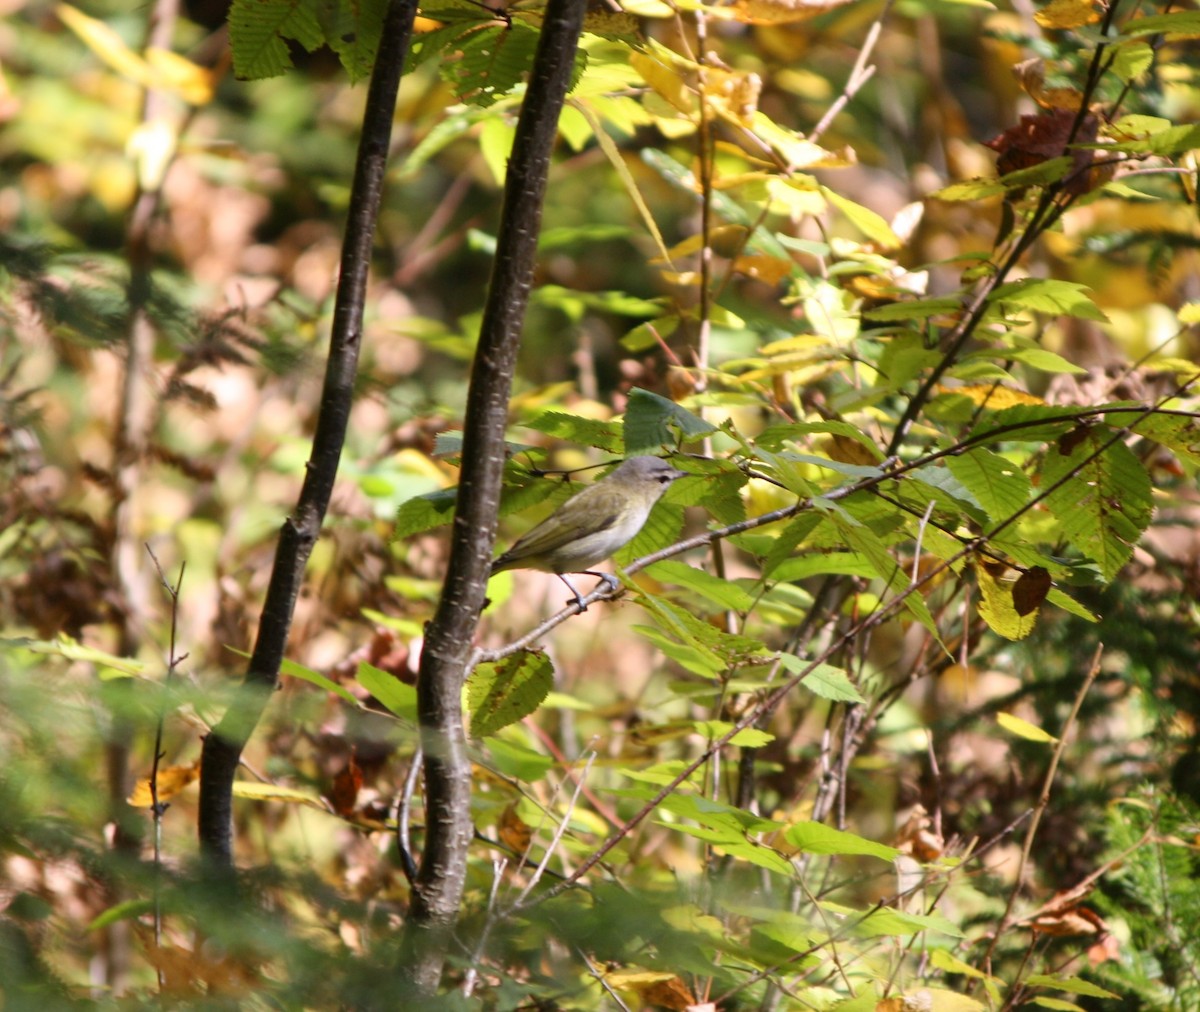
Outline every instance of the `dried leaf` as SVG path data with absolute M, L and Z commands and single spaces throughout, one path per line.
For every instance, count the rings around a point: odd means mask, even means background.
M 161 767 L 157 772 L 156 788 L 158 801 L 161 802 L 177 794 L 199 777 L 200 762 L 198 760 L 188 765 Z M 153 805 L 150 777 L 138 780 L 127 799 L 127 803 L 134 807 L 149 808 Z

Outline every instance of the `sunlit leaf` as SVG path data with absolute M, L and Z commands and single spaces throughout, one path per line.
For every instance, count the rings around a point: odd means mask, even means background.
M 1006 730 L 1015 735 L 1030 741 L 1049 744 L 1057 743 L 1058 739 L 1036 726 L 1010 713 L 1001 711 L 996 714 L 997 723 Z
M 467 679 L 467 702 L 471 712 L 470 733 L 475 739 L 489 736 L 535 712 L 553 686 L 554 670 L 549 658 L 544 652 L 536 650 L 522 650 L 497 662 L 479 664 Z

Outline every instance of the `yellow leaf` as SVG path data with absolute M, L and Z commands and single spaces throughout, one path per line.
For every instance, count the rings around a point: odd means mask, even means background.
M 156 787 L 157 799 L 161 802 L 177 794 L 198 778 L 200 765 L 198 760 L 188 765 L 163 767 L 158 770 Z M 138 780 L 127 799 L 128 804 L 134 807 L 151 808 L 154 799 L 150 787 L 150 777 Z
M 143 85 L 149 85 L 154 77 L 145 60 L 130 49 L 116 31 L 103 22 L 88 16 L 70 5 L 62 4 L 57 9 L 58 18 L 69 28 L 104 62 L 114 71 Z
M 745 255 L 737 258 L 732 265 L 733 270 L 769 285 L 776 285 L 788 278 L 795 272 L 796 266 L 790 259 L 759 255 Z
M 997 722 L 1006 730 L 1015 735 L 1024 739 L 1041 743 L 1056 743 L 1058 739 L 1036 726 L 1008 712 L 998 712 L 996 716 Z
M 211 71 L 176 53 L 155 47 L 146 50 L 145 58 L 147 63 L 155 72 L 158 86 L 168 89 L 179 95 L 187 103 L 198 106 L 208 104 L 213 97 L 214 85 L 214 75 Z
M 992 410 L 1001 410 L 1018 405 L 1029 404 L 1045 404 L 1043 400 L 1026 392 L 990 384 L 977 384 L 952 387 L 938 386 L 939 394 L 964 396 L 976 404 Z
M 190 104 L 203 105 L 211 101 L 213 93 L 213 73 L 180 55 L 158 48 L 149 49 L 144 58 L 129 47 L 115 30 L 103 22 L 88 16 L 70 5 L 62 4 L 56 9 L 60 20 L 78 36 L 96 56 L 117 73 L 144 87 L 171 91 Z
M 1049 4 L 1034 14 L 1034 19 L 1041 27 L 1049 29 L 1072 29 L 1096 22 L 1101 18 L 1091 0 L 1052 0 Z
M 812 18 L 851 1 L 849 0 L 737 0 L 728 7 L 724 9 L 732 19 L 744 23 L 760 25 L 777 25 L 794 23 Z
M 1013 589 L 1016 582 L 1016 571 L 1011 571 L 1013 579 L 998 578 L 993 572 L 994 564 L 976 558 L 974 568 L 980 593 L 979 614 L 994 632 L 1011 640 L 1020 640 L 1028 636 L 1035 626 L 1038 612 L 1037 608 L 1022 614 L 1013 600 Z
M 682 75 L 678 70 L 651 56 L 634 51 L 629 54 L 630 64 L 653 90 L 657 94 L 677 110 L 690 116 L 697 112 L 697 100 L 693 91 L 687 87 Z
M 302 790 L 264 783 L 245 781 L 235 781 L 232 792 L 234 796 L 259 801 L 274 801 L 307 805 L 323 812 L 329 811 L 317 796 Z

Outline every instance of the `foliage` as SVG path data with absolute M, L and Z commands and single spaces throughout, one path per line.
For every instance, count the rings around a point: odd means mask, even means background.
M 901 1009 L 1196 1007 L 1196 468 L 1200 464 L 1195 323 L 1197 82 L 1184 53 L 1200 31 L 1195 12 L 1055 2 L 1034 12 L 932 3 L 799 5 L 751 0 L 705 9 L 641 1 L 588 16 L 551 182 L 539 277 L 511 409 L 503 531 L 511 539 L 569 495 L 577 469 L 631 453 L 667 453 L 685 471 L 616 562 L 622 586 L 561 610 L 557 580 L 519 571 L 495 576 L 468 687 L 476 835 L 446 988 L 491 1007 Z M 0 562 L 4 920 L 0 977 L 38 1007 L 85 1000 L 90 963 L 104 950 L 108 984 L 141 1000 L 362 1008 L 396 1004 L 395 943 L 425 839 L 416 739 L 415 660 L 443 578 L 467 368 L 478 329 L 496 199 L 541 22 L 540 6 L 441 2 L 426 9 L 396 116 L 403 132 L 380 230 L 357 398 L 337 493 L 293 630 L 294 659 L 247 759 L 235 830 L 244 878 L 229 892 L 193 863 L 194 767 L 202 734 L 237 700 L 233 676 L 253 634 L 277 531 L 303 475 L 360 103 L 385 5 L 234 0 L 229 79 L 198 7 L 175 30 L 174 53 L 136 43 L 146 12 L 28 6 L 0 42 L 8 80 L 0 253 Z M 121 491 L 128 456 L 130 295 L 143 267 L 125 253 L 133 210 L 144 193 L 159 194 L 145 309 L 157 343 L 139 381 L 154 391 L 135 490 Z M 118 744 L 132 744 L 143 808 L 131 809 Z M 145 579 L 131 586 L 114 559 L 133 548 Z M 145 91 L 166 97 L 159 117 L 145 115 Z

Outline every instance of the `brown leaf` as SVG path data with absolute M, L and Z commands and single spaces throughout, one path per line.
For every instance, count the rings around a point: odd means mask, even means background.
M 516 804 L 507 805 L 502 814 L 497 829 L 500 839 L 515 853 L 519 855 L 525 854 L 529 848 L 532 840 L 532 829 L 517 815 Z
M 1038 566 L 1030 569 L 1019 577 L 1013 587 L 1013 603 L 1018 615 L 1025 616 L 1035 612 L 1042 604 L 1052 586 L 1052 581 L 1049 573 L 1045 568 Z
M 330 800 L 335 812 L 344 817 L 349 817 L 355 811 L 358 794 L 363 782 L 363 775 L 356 758 L 356 753 L 352 751 L 346 767 L 335 777 L 330 795 Z

